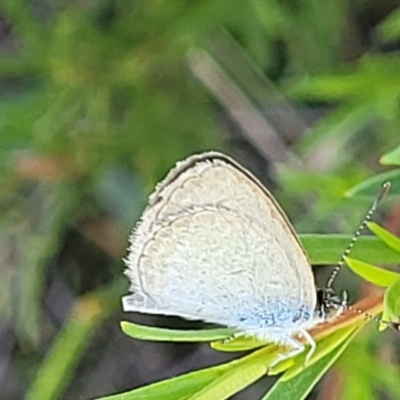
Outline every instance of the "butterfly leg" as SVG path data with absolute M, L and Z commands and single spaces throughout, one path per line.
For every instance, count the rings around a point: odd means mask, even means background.
M 310 360 L 316 349 L 316 343 L 315 341 L 308 331 L 304 330 L 301 330 L 300 333 L 304 338 L 310 346 L 310 348 L 307 353 L 305 358 L 305 362 L 304 363 L 306 367 L 307 365 Z
M 274 367 L 278 363 L 286 359 L 292 358 L 299 354 L 305 350 L 304 344 L 292 337 L 288 337 L 285 342 L 293 348 L 288 352 L 283 354 L 279 354 L 278 358 L 274 362 L 274 363 L 270 365 L 270 368 Z M 316 349 L 316 343 L 312 336 L 305 330 L 301 330 L 299 333 L 302 335 L 310 347 L 305 357 L 304 366 L 306 367 L 310 360 Z
M 296 339 L 292 337 L 288 337 L 285 339 L 285 343 L 289 345 L 291 348 L 288 352 L 284 353 L 279 353 L 278 356 L 274 362 L 270 364 L 269 368 L 272 368 L 276 366 L 279 362 L 292 358 L 301 353 L 304 351 L 305 347 L 301 342 Z

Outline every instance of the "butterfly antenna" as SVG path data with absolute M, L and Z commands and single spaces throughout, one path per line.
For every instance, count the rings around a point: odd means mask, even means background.
M 346 258 L 350 253 L 354 245 L 369 221 L 370 221 L 379 204 L 388 192 L 390 188 L 390 182 L 385 182 L 366 215 L 347 247 L 343 253 L 338 263 L 334 268 L 327 282 L 326 287 L 327 290 L 331 289 L 334 282 L 340 270 L 344 264 Z
M 385 323 L 388 325 L 390 325 L 390 323 L 385 321 L 382 321 L 381 317 L 375 316 L 369 313 L 362 309 L 349 305 L 347 305 L 346 308 L 348 310 L 356 312 L 358 315 L 362 315 L 363 316 L 369 321 L 374 321 L 378 323 Z

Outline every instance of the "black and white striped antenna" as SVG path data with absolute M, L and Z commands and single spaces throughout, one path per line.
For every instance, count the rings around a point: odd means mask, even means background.
M 364 219 L 355 233 L 349 244 L 343 253 L 337 265 L 333 269 L 325 287 L 325 291 L 330 291 L 335 280 L 338 274 L 343 266 L 345 262 L 345 258 L 349 255 L 359 237 L 372 217 L 379 205 L 382 200 L 386 195 L 390 189 L 391 185 L 390 182 L 385 182 L 366 215 Z
M 390 189 L 390 182 L 385 182 L 362 222 L 341 257 L 338 263 L 333 269 L 325 287 L 317 291 L 317 302 L 319 305 L 319 313 L 320 317 L 326 317 L 332 308 L 340 312 L 339 310 L 352 310 L 365 317 L 370 320 L 373 319 L 381 323 L 381 320 L 360 309 L 355 308 L 348 304 L 348 296 L 346 291 L 343 291 L 340 296 L 336 294 L 332 287 L 335 280 L 340 270 L 343 266 L 346 258 L 350 253 L 359 237 L 369 221 L 370 221 L 379 204 Z M 397 327 L 393 327 L 400 331 L 400 322 Z

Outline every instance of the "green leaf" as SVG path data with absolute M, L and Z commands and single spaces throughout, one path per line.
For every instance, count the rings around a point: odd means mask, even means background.
M 284 380 L 283 376 L 261 400 L 284 400 L 288 399 L 293 400 L 303 400 L 321 378 L 326 371 L 330 368 L 343 352 L 350 342 L 353 336 L 357 331 L 357 330 L 352 334 L 338 347 L 326 356 L 308 368 L 304 370 L 294 378 L 289 380 Z
M 237 330 L 225 328 L 217 329 L 182 330 L 177 330 L 144 326 L 125 321 L 121 321 L 121 330 L 127 335 L 140 340 L 160 341 L 177 342 L 207 342 L 225 339 L 233 335 Z
M 261 341 L 253 337 L 249 337 L 241 336 L 235 337 L 236 330 L 228 328 L 212 329 L 186 330 L 178 330 L 154 327 L 141 325 L 125 321 L 121 321 L 121 330 L 127 335 L 135 339 L 142 340 L 177 342 L 211 342 L 211 346 L 216 350 L 220 351 L 233 352 L 245 351 L 268 345 L 269 342 Z
M 127 392 L 99 398 L 96 400 L 140 400 L 163 399 L 174 399 L 179 400 L 190 399 L 191 396 L 216 379 L 223 373 L 223 366 L 214 367 L 201 370 L 182 375 L 175 378 L 165 380 L 152 384 Z
M 132 391 L 101 398 L 100 400 L 139 400 L 162 399 L 190 400 L 197 399 L 223 399 L 228 398 L 238 391 L 249 385 L 256 380 L 267 373 L 268 365 L 275 356 L 271 356 L 268 349 L 261 349 L 246 356 L 219 366 L 204 369 L 152 384 Z
M 397 237 L 386 230 L 377 224 L 373 222 L 368 222 L 370 223 L 367 223 L 368 228 L 378 237 L 391 248 L 399 252 L 400 254 L 400 238 Z
M 400 146 L 398 147 L 392 151 L 383 155 L 380 159 L 380 163 L 384 165 L 400 165 Z
M 306 250 L 312 264 L 317 265 L 329 265 L 336 264 L 352 239 L 351 235 L 329 235 L 307 234 L 302 234 L 300 239 Z M 367 260 L 372 263 L 383 263 L 392 264 L 400 262 L 400 254 L 389 247 L 378 238 L 370 236 L 361 236 L 352 250 L 352 254 L 356 259 Z
M 400 315 L 400 275 L 397 280 L 393 283 L 385 293 L 384 304 L 385 308 L 384 315 L 386 317 L 391 321 L 398 322 Z
M 232 369 L 223 374 L 220 378 L 216 379 L 193 396 L 189 397 L 192 400 L 227 399 L 236 393 L 245 388 L 266 374 L 269 369 L 263 360 L 257 360 L 259 362 L 243 364 L 240 368 L 238 367 Z
M 345 260 L 347 264 L 352 270 L 355 273 L 360 276 L 364 279 L 378 286 L 387 287 L 391 285 L 399 278 L 400 274 L 378 267 L 372 265 L 352 258 L 346 257 Z
M 351 197 L 376 197 L 381 190 L 382 186 L 385 182 L 391 182 L 391 188 L 388 195 L 400 195 L 400 169 L 395 170 L 379 174 L 357 185 L 348 191 L 347 195 Z
M 378 36 L 382 41 L 387 42 L 391 42 L 395 41 L 400 38 L 400 9 L 396 9 L 391 13 L 389 15 L 376 29 Z
M 279 347 L 275 345 L 267 346 L 241 358 L 222 365 L 193 372 L 174 378 L 155 383 L 129 392 L 105 397 L 98 400 L 146 400 L 156 398 L 186 400 L 226 399 L 253 383 L 268 372 L 268 366 L 274 363 L 279 355 Z M 325 361 L 327 353 L 333 350 L 333 354 L 336 354 L 335 346 L 341 347 L 343 342 L 358 329 L 352 326 L 335 333 L 335 334 L 322 339 L 318 344 L 318 352 L 313 358 L 315 365 L 321 366 L 321 356 Z M 297 361 L 289 360 L 295 366 L 291 371 L 292 375 L 286 375 L 286 380 L 297 374 L 304 375 L 304 369 L 303 364 L 305 360 L 300 357 Z M 312 384 L 316 383 L 319 377 L 315 375 Z M 313 368 L 311 364 L 306 370 Z

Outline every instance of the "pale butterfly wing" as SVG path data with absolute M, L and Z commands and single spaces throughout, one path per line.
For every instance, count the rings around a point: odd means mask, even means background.
M 124 311 L 172 315 L 235 327 L 244 331 L 283 330 L 286 335 L 311 324 L 316 304 L 316 294 L 313 276 L 307 257 L 286 217 L 271 195 L 255 177 L 230 158 L 217 152 L 210 152 L 190 157 L 177 165 L 157 188 L 144 212 L 141 220 L 130 239 L 131 243 L 129 255 L 126 261 L 133 294 L 124 298 Z

